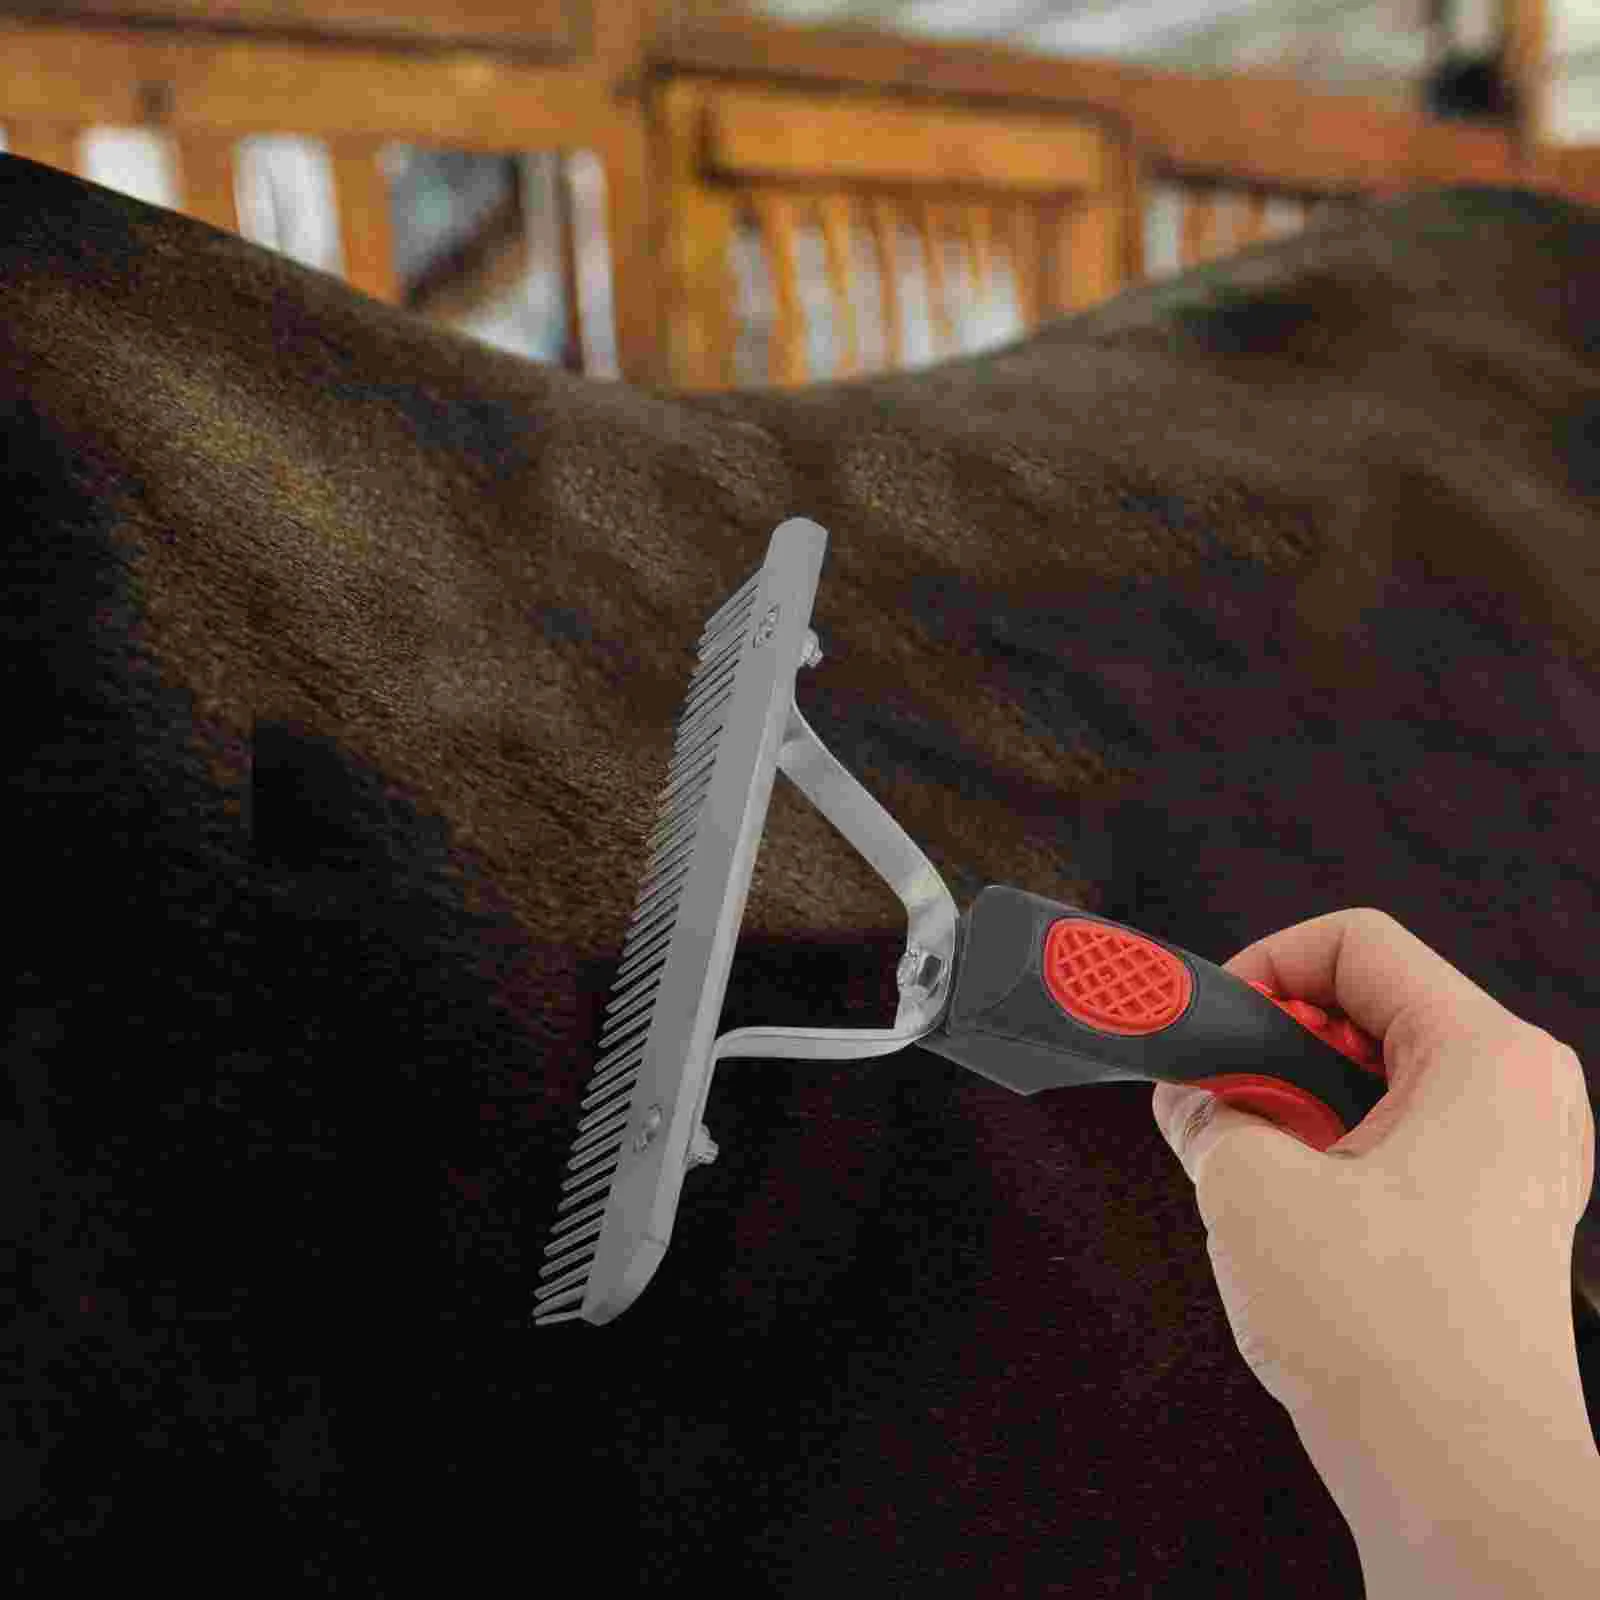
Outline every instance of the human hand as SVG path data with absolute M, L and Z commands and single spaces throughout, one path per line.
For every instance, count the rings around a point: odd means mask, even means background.
M 1358 1394 L 1439 1399 L 1438 1414 L 1455 1416 L 1516 1384 L 1559 1407 L 1565 1397 L 1586 1417 L 1573 1349 L 1569 1282 L 1573 1235 L 1594 1181 L 1594 1123 L 1580 1061 L 1568 1046 L 1509 1011 L 1386 913 L 1367 908 L 1338 911 L 1290 927 L 1246 947 L 1222 966 L 1281 995 L 1342 1012 L 1382 1044 L 1389 1090 L 1363 1121 L 1323 1153 L 1196 1088 L 1160 1083 L 1152 1097 L 1155 1118 L 1195 1186 L 1213 1271 L 1240 1353 L 1267 1391 L 1308 1428 L 1334 1427 Z

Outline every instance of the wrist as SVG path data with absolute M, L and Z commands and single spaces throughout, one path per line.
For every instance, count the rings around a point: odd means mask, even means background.
M 1575 1397 L 1553 1388 L 1543 1404 L 1498 1390 L 1476 1396 L 1473 1404 L 1441 1409 L 1394 1395 L 1347 1409 L 1340 1418 L 1296 1418 L 1301 1441 L 1348 1524 L 1361 1558 L 1369 1600 L 1429 1593 L 1450 1594 L 1453 1600 L 1574 1600 L 1600 1593 L 1600 1459 L 1579 1388 Z
M 1600 1462 L 1591 1445 L 1586 1457 L 1529 1451 L 1448 1463 L 1421 1493 L 1406 1489 L 1394 1501 L 1395 1515 L 1367 1520 L 1360 1532 L 1353 1530 L 1370 1600 L 1398 1600 L 1422 1594 L 1450 1595 L 1453 1600 L 1586 1600 L 1600 1590 Z

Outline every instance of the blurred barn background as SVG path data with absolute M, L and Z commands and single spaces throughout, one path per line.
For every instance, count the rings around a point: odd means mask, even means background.
M 371 94 L 382 101 L 418 52 L 434 54 L 469 98 L 500 62 L 577 62 L 623 32 L 618 15 L 637 13 L 631 38 L 758 17 L 803 29 L 867 26 L 908 41 L 995 46 L 1048 58 L 1237 79 L 1279 76 L 1365 105 L 1446 125 L 1512 133 L 1542 149 L 1600 147 L 1600 5 L 1594 0 L 774 0 L 748 7 L 714 3 L 594 7 L 575 25 L 573 8 L 532 0 L 511 18 L 475 0 L 443 0 L 417 16 L 362 0 L 342 4 L 196 3 L 192 0 L 85 0 L 78 4 L 0 6 L 0 135 L 10 147 L 159 205 L 187 210 L 180 169 L 186 116 L 206 92 L 191 86 L 212 57 L 194 53 L 171 71 L 174 50 L 234 50 L 240 38 L 312 40 L 330 55 L 376 43 Z M 378 187 L 347 196 L 356 214 L 341 227 L 337 149 L 303 127 L 297 102 L 349 92 L 317 77 L 321 57 L 260 55 L 259 129 L 211 146 L 206 174 L 189 124 L 191 180 L 214 191 L 195 213 L 499 348 L 602 377 L 620 376 L 605 161 L 580 142 L 559 149 L 467 147 L 409 137 L 368 141 Z M 742 384 L 922 365 L 1017 338 L 1038 315 L 1082 305 L 1118 284 L 1033 302 L 1014 268 L 1021 253 L 958 249 L 907 223 L 890 227 L 890 257 L 861 229 L 833 237 L 815 217 L 779 217 L 788 282 L 757 210 L 745 208 L 732 228 L 725 253 L 736 303 L 727 380 Z M 1208 213 L 1206 242 L 1186 241 L 1182 193 L 1152 172 L 1141 189 L 1141 272 L 1157 278 L 1203 256 L 1300 226 L 1319 200 L 1258 192 L 1252 217 L 1225 194 Z M 773 341 L 788 296 L 794 353 L 781 361 Z M 134 120 L 82 122 L 97 104 L 135 106 Z M 682 364 L 632 374 L 687 382 Z M 897 282 L 886 297 L 879 268 L 892 258 Z M 843 237 L 849 266 L 828 257 Z M 85 110 L 74 116 L 71 98 L 81 84 Z

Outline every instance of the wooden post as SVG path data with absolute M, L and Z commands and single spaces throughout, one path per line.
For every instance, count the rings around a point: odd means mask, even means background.
M 237 234 L 240 228 L 236 205 L 232 140 L 184 130 L 174 136 L 173 141 L 178 172 L 177 187 L 179 209 L 187 215 L 223 230 Z
M 584 144 L 597 152 L 605 177 L 607 245 L 611 272 L 617 370 L 622 381 L 663 386 L 674 382 L 665 334 L 668 300 L 664 253 L 669 222 L 663 198 L 672 181 L 660 132 L 655 125 L 644 68 L 651 43 L 693 20 L 700 8 L 689 0 L 593 0 L 589 7 L 591 37 L 590 73 L 609 90 L 608 114 Z
M 388 187 L 379 159 L 380 141 L 344 138 L 328 140 L 346 279 L 350 286 L 386 303 L 396 304 L 399 298 Z
M 1548 66 L 1548 21 L 1545 0 L 1500 0 L 1500 48 L 1504 72 L 1514 88 L 1517 102 L 1517 119 L 1512 138 L 1519 159 L 1525 164 L 1535 159 L 1545 131 L 1545 103 Z
M 702 91 L 694 81 L 682 77 L 661 87 L 655 108 L 661 120 L 652 199 L 661 206 L 661 256 L 664 267 L 663 293 L 656 337 L 665 369 L 658 381 L 665 386 L 707 390 L 731 388 L 734 327 L 734 284 L 729 255 L 735 224 L 735 207 L 731 194 L 705 184 L 698 167 Z
M 643 384 L 667 383 L 661 327 L 663 290 L 656 220 L 652 209 L 652 186 L 665 178 L 653 170 L 646 108 L 642 100 L 630 99 L 616 105 L 614 120 L 590 140 L 604 171 L 607 244 L 611 272 L 617 370 L 621 380 Z

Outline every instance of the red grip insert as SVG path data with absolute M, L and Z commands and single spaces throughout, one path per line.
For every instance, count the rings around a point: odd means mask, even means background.
M 1085 919 L 1064 917 L 1051 924 L 1043 949 L 1042 974 L 1047 990 L 1068 1014 L 1104 1032 L 1125 1036 L 1148 1035 L 1168 1027 L 1182 1015 L 1192 995 L 1193 981 L 1187 965 L 1169 951 L 1137 933 Z

